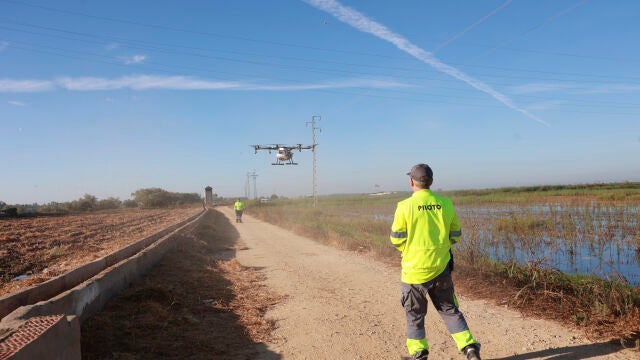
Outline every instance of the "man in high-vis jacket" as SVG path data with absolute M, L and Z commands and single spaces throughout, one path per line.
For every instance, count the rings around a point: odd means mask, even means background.
M 245 204 L 240 199 L 236 199 L 238 200 L 234 203 L 234 208 L 236 215 L 236 223 L 241 223 L 242 221 L 242 215 L 245 208 Z
M 480 345 L 473 337 L 463 315 L 459 310 L 451 275 L 453 264 L 451 245 L 460 240 L 461 230 L 454 208 L 450 199 L 435 194 L 430 190 L 433 180 L 433 170 L 426 164 L 416 164 L 409 173 L 412 196 L 398 203 L 391 229 L 390 241 L 402 254 L 402 271 L 401 275 L 402 287 L 402 305 L 406 311 L 407 331 L 407 347 L 412 359 L 427 359 L 429 351 L 424 322 L 427 311 L 428 296 L 443 320 L 458 348 L 470 360 L 480 360 Z

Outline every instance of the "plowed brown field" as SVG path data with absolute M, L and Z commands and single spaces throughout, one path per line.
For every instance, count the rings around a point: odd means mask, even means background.
M 104 256 L 131 243 L 150 235 L 202 211 L 202 206 L 173 209 L 154 209 L 150 210 L 132 209 L 53 217 L 42 217 L 7 219 L 0 220 L 0 296 L 10 293 L 47 280 L 85 263 Z

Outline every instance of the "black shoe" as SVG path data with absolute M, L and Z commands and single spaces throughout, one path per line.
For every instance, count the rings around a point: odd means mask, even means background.
M 462 350 L 467 359 L 468 360 L 481 360 L 480 355 L 480 348 L 479 344 L 472 344 L 467 346 Z
M 420 352 L 414 353 L 410 359 L 413 360 L 427 360 L 428 358 L 428 354 L 429 354 L 428 350 L 421 350 Z

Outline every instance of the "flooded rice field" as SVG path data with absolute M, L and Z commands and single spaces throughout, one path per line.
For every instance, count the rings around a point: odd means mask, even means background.
M 545 268 L 555 269 L 568 274 L 590 274 L 609 280 L 619 279 L 628 281 L 632 286 L 640 286 L 640 215 L 638 206 L 624 205 L 617 206 L 600 204 L 580 206 L 574 206 L 565 204 L 525 205 L 483 207 L 460 206 L 457 210 L 463 229 L 464 236 L 474 251 L 497 261 L 514 261 L 519 264 L 535 264 Z
M 640 207 L 636 205 L 605 205 L 601 204 L 581 205 L 562 204 L 503 205 L 482 206 L 460 205 L 455 207 L 462 226 L 465 246 L 480 256 L 485 256 L 497 261 L 506 262 L 513 261 L 522 265 L 533 264 L 549 269 L 555 269 L 567 274 L 588 274 L 611 280 L 626 280 L 633 286 L 640 286 Z M 373 214 L 375 220 L 391 222 L 393 218 L 393 212 L 382 214 Z

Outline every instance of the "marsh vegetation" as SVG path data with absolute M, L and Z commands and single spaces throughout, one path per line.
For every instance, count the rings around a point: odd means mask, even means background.
M 503 288 L 500 301 L 524 309 L 528 308 L 539 315 L 565 319 L 600 334 L 632 339 L 640 338 L 640 229 L 640 183 L 621 183 L 565 186 L 547 186 L 440 192 L 454 201 L 463 230 L 463 240 L 453 248 L 460 276 L 497 284 Z M 312 199 L 281 199 L 268 203 L 249 203 L 249 213 L 270 222 L 332 245 L 351 250 L 370 252 L 382 260 L 396 262 L 399 254 L 388 243 L 389 229 L 397 202 L 409 196 L 409 191 L 378 195 L 345 195 L 320 197 L 316 208 L 312 207 Z

